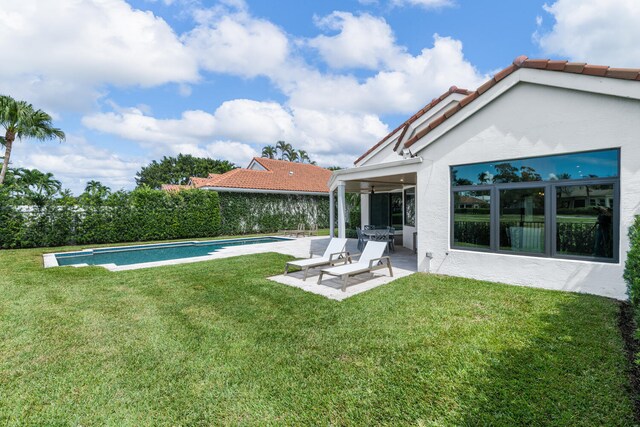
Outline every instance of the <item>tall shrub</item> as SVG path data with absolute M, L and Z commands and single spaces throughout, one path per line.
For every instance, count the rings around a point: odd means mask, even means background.
M 640 321 L 640 216 L 637 216 L 634 223 L 630 228 L 629 232 L 630 244 L 630 248 L 627 257 L 624 275 L 627 285 L 629 299 L 634 311 L 637 321 Z
M 220 232 L 219 198 L 216 192 L 193 190 L 172 193 L 142 188 L 132 192 L 118 191 L 105 197 L 81 197 L 77 205 L 50 200 L 40 207 L 30 206 L 18 206 L 16 200 L 6 192 L 0 192 L 0 248 L 18 248 L 58 246 L 72 244 L 116 243 L 123 242 L 217 236 Z
M 13 198 L 5 191 L 0 186 L 0 247 L 5 249 L 19 247 L 20 236 L 25 222 L 24 216 L 18 210 Z

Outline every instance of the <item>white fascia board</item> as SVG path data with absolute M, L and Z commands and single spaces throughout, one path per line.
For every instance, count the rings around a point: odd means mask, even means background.
M 417 128 L 429 123 L 442 114 L 448 109 L 454 107 L 453 103 L 458 103 L 468 95 L 459 94 L 454 92 L 441 101 L 437 106 L 423 115 L 410 125 L 408 130 L 405 134 L 399 148 L 402 148 L 405 142 L 411 138 L 415 133 Z
M 203 186 L 198 189 L 220 192 L 227 192 L 250 193 L 279 194 L 307 195 L 329 196 L 329 192 L 311 192 L 299 191 L 277 190 L 252 189 L 246 188 L 217 187 L 214 186 Z
M 247 167 L 247 169 L 254 170 L 260 170 L 265 171 L 268 169 L 266 168 L 254 159 L 252 159 L 250 163 Z
M 341 182 L 366 179 L 384 176 L 408 173 L 417 172 L 418 167 L 423 161 L 422 157 L 416 157 L 397 161 L 351 168 L 334 171 L 328 183 L 330 190 L 333 191 Z
M 397 140 L 401 133 L 404 126 L 398 129 L 395 133 L 390 136 L 381 144 L 354 165 L 359 166 L 365 163 L 378 153 L 391 144 L 395 144 Z
M 544 70 L 528 69 L 524 68 L 516 71 L 499 82 L 493 87 L 451 117 L 409 148 L 411 153 L 416 154 L 460 124 L 520 82 L 593 93 L 630 99 L 640 100 L 640 82 L 618 79 Z

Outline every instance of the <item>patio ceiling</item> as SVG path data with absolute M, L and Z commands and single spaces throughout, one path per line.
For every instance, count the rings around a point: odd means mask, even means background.
M 371 165 L 362 166 L 335 171 L 329 181 L 331 191 L 335 190 L 338 185 L 344 184 L 346 192 L 370 192 L 372 187 L 377 191 L 388 191 L 402 188 L 403 185 L 416 185 L 417 179 L 417 170 L 422 162 L 422 158 L 417 157 L 402 160 Z
M 417 179 L 417 173 L 404 173 L 402 174 L 374 177 L 364 179 L 350 180 L 343 181 L 345 184 L 345 191 L 352 193 L 370 193 L 372 190 L 382 192 L 402 189 L 404 185 L 416 185 Z

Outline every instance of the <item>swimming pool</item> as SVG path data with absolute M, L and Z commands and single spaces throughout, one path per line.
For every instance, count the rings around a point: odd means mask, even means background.
M 172 264 L 168 261 L 182 260 L 197 261 L 202 260 L 223 248 L 238 246 L 251 245 L 286 241 L 292 239 L 281 237 L 273 237 L 260 237 L 205 241 L 190 241 L 143 245 L 89 249 L 81 251 L 51 254 L 45 254 L 45 267 L 60 266 L 78 266 L 95 265 L 104 266 L 113 270 L 130 268 L 113 268 L 115 267 L 136 266 L 140 268 L 150 266 Z

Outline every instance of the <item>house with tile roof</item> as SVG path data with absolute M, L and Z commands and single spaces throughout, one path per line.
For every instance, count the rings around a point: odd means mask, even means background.
M 402 228 L 403 245 L 415 251 L 417 270 L 528 286 L 584 292 L 622 299 L 626 299 L 626 287 L 622 276 L 629 244 L 627 230 L 640 210 L 640 69 L 626 69 L 564 61 L 530 59 L 522 56 L 474 91 L 453 87 L 432 101 L 375 144 L 355 161 L 354 167 L 334 172 L 329 182 L 330 192 L 337 195 L 338 235 L 345 236 L 345 192 L 361 193 L 362 224 L 391 225 Z
M 222 174 L 211 174 L 206 178 L 191 177 L 190 185 L 196 188 L 221 192 L 236 192 L 259 193 L 328 196 L 329 192 L 328 182 L 331 176 L 331 171 L 312 164 L 292 162 L 282 160 L 254 157 L 247 168 L 237 168 Z

